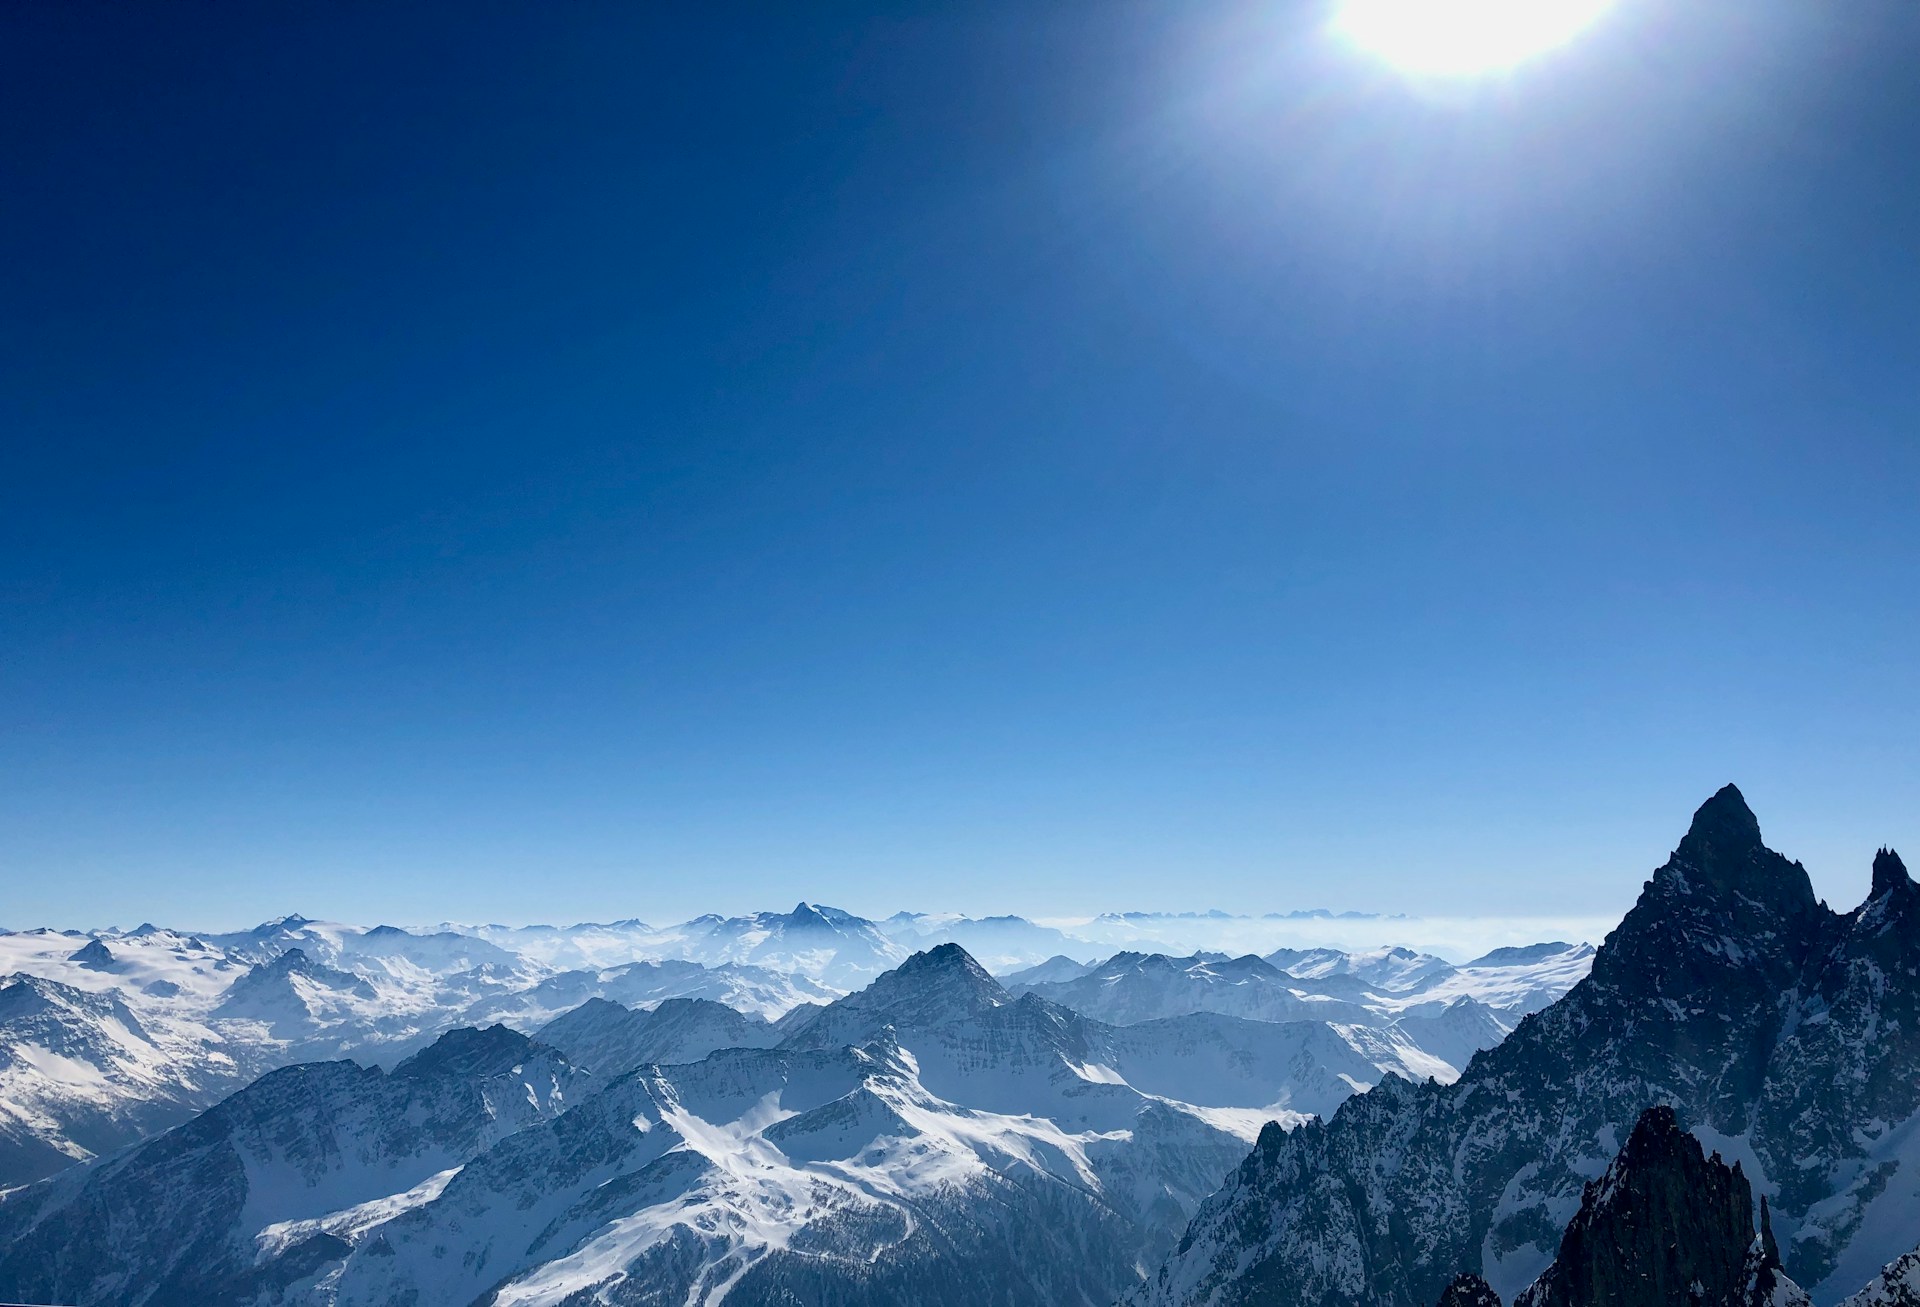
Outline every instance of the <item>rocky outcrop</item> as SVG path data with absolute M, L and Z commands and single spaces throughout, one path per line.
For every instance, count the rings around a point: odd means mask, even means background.
M 1515 1302 L 1514 1307 L 1665 1307 L 1765 1307 L 1805 1298 L 1781 1273 L 1772 1239 L 1756 1240 L 1751 1187 L 1739 1163 L 1727 1167 L 1717 1153 L 1708 1157 L 1696 1137 L 1682 1130 L 1671 1108 L 1660 1106 L 1644 1112 L 1620 1154 L 1601 1177 L 1586 1186 L 1580 1208 L 1564 1233 L 1555 1262 Z
M 1482 1278 L 1471 1273 L 1461 1273 L 1449 1282 L 1441 1294 L 1437 1307 L 1503 1307 L 1500 1298 Z
M 1890 1263 L 1859 1293 L 1847 1299 L 1840 1307 L 1920 1307 L 1920 1247 Z
M 1880 857 L 1870 899 L 1844 916 L 1818 902 L 1803 868 L 1767 848 L 1740 792 L 1729 785 L 1702 805 L 1684 838 L 1595 957 L 1591 974 L 1558 1003 L 1526 1019 L 1505 1043 L 1480 1055 L 1453 1086 L 1386 1081 L 1324 1123 L 1264 1132 L 1251 1156 L 1203 1208 L 1140 1299 L 1157 1307 L 1328 1307 L 1362 1301 L 1389 1307 L 1426 1307 L 1459 1270 L 1477 1271 L 1497 1292 L 1516 1293 L 1544 1270 L 1585 1192 L 1648 1104 L 1666 1104 L 1711 1137 L 1740 1141 L 1747 1174 L 1770 1194 L 1785 1268 L 1821 1302 L 1834 1302 L 1904 1247 L 1902 1215 L 1919 1209 L 1920 1177 L 1903 1150 L 1920 1110 L 1920 893 L 1890 853 Z

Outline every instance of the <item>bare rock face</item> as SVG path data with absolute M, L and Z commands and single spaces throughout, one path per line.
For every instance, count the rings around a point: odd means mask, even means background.
M 1501 1299 L 1489 1285 L 1477 1275 L 1462 1272 L 1454 1278 L 1442 1292 L 1437 1307 L 1502 1307 Z
M 1876 857 L 1870 898 L 1844 915 L 1817 901 L 1804 868 L 1764 846 L 1756 818 L 1731 785 L 1702 804 L 1685 836 L 1596 955 L 1590 975 L 1557 1003 L 1529 1017 L 1500 1045 L 1478 1055 L 1454 1085 L 1388 1080 L 1345 1103 L 1330 1120 L 1262 1135 L 1254 1151 L 1200 1211 L 1137 1300 L 1143 1307 L 1425 1307 L 1460 1270 L 1476 1271 L 1499 1294 L 1518 1294 L 1545 1270 L 1592 1177 L 1649 1104 L 1672 1104 L 1689 1124 L 1743 1141 L 1768 1178 L 1782 1262 L 1822 1303 L 1833 1303 L 1911 1245 L 1907 1216 L 1920 1200 L 1920 1168 L 1901 1149 L 1920 1118 L 1920 890 L 1891 851 Z
M 1515 1301 L 1515 1307 L 1583 1307 L 1603 1303 L 1621 1307 L 1667 1307 L 1745 1307 L 1753 1269 L 1749 1257 L 1756 1252 L 1751 1188 L 1738 1163 L 1728 1168 L 1717 1155 L 1707 1157 L 1697 1139 L 1681 1129 L 1671 1107 L 1657 1106 L 1643 1113 L 1623 1150 L 1601 1177 L 1586 1186 L 1581 1206 L 1565 1231 L 1555 1263 Z
M 1765 1199 L 1760 1204 L 1760 1231 L 1754 1229 L 1751 1187 L 1738 1162 L 1729 1168 L 1717 1154 L 1707 1155 L 1696 1137 L 1682 1130 L 1672 1109 L 1662 1104 L 1642 1113 L 1626 1144 L 1601 1177 L 1585 1185 L 1580 1206 L 1561 1238 L 1557 1259 L 1515 1300 L 1514 1307 L 1808 1307 L 1808 1297 L 1782 1270 Z M 1443 1293 L 1438 1307 L 1500 1307 L 1499 1296 L 1476 1275 L 1460 1274 Z

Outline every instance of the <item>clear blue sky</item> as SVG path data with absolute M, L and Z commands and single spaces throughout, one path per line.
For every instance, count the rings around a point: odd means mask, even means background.
M 7 5 L 0 27 L 0 871 L 0 925 L 245 921 L 288 910 L 352 919 L 671 917 L 792 903 L 1047 913 L 1143 908 L 1620 911 L 1714 787 L 1740 782 L 1776 846 L 1807 861 L 1822 892 L 1850 906 L 1879 842 L 1920 846 L 1920 15 L 1912 0 L 1625 0 L 1584 40 L 1502 79 L 1420 87 L 1326 39 L 1318 5 L 1063 2 L 1044 5 Z

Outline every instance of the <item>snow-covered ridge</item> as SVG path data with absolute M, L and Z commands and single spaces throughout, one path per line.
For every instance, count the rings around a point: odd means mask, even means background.
M 337 1061 L 277 1071 L 195 1121 L 111 1161 L 54 1178 L 0 1206 L 0 1295 L 23 1294 L 92 1306 L 146 1293 L 218 1307 L 258 1300 L 335 1307 L 491 1301 L 558 1304 L 595 1296 L 754 1305 L 825 1297 L 859 1307 L 909 1301 L 943 1307 L 1002 1300 L 1109 1301 L 1134 1283 L 1270 1122 L 1289 1128 L 1412 1066 L 1388 1039 L 1368 1048 L 1328 1022 L 1269 1022 L 1204 1011 L 1116 1026 L 1004 986 L 955 944 L 914 954 L 861 991 L 770 1023 L 703 999 L 669 999 L 642 1013 L 598 997 L 550 1023 L 533 1043 L 501 1027 L 450 1033 L 388 1074 Z M 184 1186 L 159 1225 L 131 1245 L 116 1232 L 168 1186 Z M 315 969 L 286 953 L 262 974 L 277 978 Z M 446 1118 L 448 1127 L 423 1135 L 408 1122 Z
M 166 1128 L 274 1067 L 343 1056 L 388 1066 L 453 1027 L 501 1024 L 531 1034 L 595 998 L 642 1011 L 673 999 L 707 999 L 768 1023 L 830 1002 L 900 965 L 928 934 L 961 933 L 987 942 L 1002 962 L 1059 943 L 1060 933 L 1017 918 L 935 920 L 906 913 L 878 924 L 833 908 L 802 903 L 789 912 L 703 918 L 662 929 L 634 921 L 569 927 L 367 928 L 290 914 L 238 932 L 190 932 L 144 924 L 133 930 L 0 932 L 0 987 L 12 976 L 50 983 L 73 995 L 57 1019 L 0 1016 L 0 1188 L 20 1184 Z M 1571 983 L 1579 958 L 1506 967 L 1461 966 L 1402 948 L 1350 954 L 1323 949 L 1304 954 L 1264 1006 L 1245 989 L 1238 1001 L 1167 993 L 1129 1009 L 1046 983 L 1088 966 L 1069 961 L 1020 984 L 1111 1023 L 1209 1011 L 1264 1020 L 1329 1020 L 1375 1065 L 1451 1079 L 1475 1049 L 1497 1039 L 1520 1013 Z M 1231 959 L 1195 956 L 1183 981 L 1192 989 L 1203 971 L 1232 971 Z M 84 996 L 113 999 L 119 1015 L 88 1006 Z

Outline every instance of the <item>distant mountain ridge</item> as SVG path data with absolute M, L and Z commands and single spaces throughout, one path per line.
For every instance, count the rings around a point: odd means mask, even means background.
M 861 991 L 770 1023 L 702 999 L 669 999 L 644 1012 L 594 998 L 546 1025 L 534 1041 L 500 1027 L 452 1032 L 387 1075 L 338 1062 L 275 1071 L 204 1116 L 111 1160 L 57 1177 L 0 1204 L 0 1289 L 102 1307 L 139 1285 L 151 1304 L 465 1307 L 470 1302 L 703 1301 L 721 1293 L 736 1307 L 830 1300 L 852 1307 L 969 1307 L 981 1301 L 1108 1301 L 1131 1288 L 1271 1120 L 1293 1126 L 1410 1067 L 1392 1046 L 1371 1047 L 1325 1021 L 1268 1022 L 1205 1011 L 1115 1026 L 1003 986 L 956 944 L 915 953 Z M 489 1134 L 421 1135 L 406 1081 L 425 1077 L 465 1104 L 498 1091 L 526 1101 Z M 130 1249 L 112 1232 L 163 1193 L 169 1218 Z M 193 1140 L 225 1140 L 241 1118 L 253 1143 L 207 1149 Z M 300 978 L 313 964 L 294 959 L 261 974 Z M 181 1196 L 204 1187 L 216 1197 L 201 1213 Z M 297 1161 L 310 1184 L 272 1178 Z M 257 1206 L 256 1177 L 264 1177 L 275 1207 Z
M 442 928 L 417 933 L 387 924 L 366 929 L 289 913 L 243 931 L 186 933 L 144 923 L 133 931 L 0 931 L 0 977 L 15 971 L 84 995 L 113 995 L 134 1025 L 70 1001 L 59 1035 L 0 1020 L 0 1085 L 17 1087 L 0 1098 L 0 1188 L 26 1182 L 167 1128 L 276 1066 L 345 1056 L 389 1066 L 454 1027 L 501 1024 L 530 1034 L 595 998 L 639 1010 L 680 998 L 714 1001 L 770 1022 L 825 1005 L 899 964 L 912 941 L 923 952 L 943 934 L 962 934 L 1005 952 L 1055 946 L 1060 933 L 1014 917 L 973 919 L 903 914 L 879 924 L 830 907 L 802 902 L 789 912 L 705 917 L 664 929 L 631 920 L 601 926 L 486 928 L 493 938 Z M 1508 1008 L 1531 1001 L 1526 984 L 1570 985 L 1584 965 L 1506 970 L 1490 1020 L 1444 1009 L 1457 997 L 1480 998 L 1491 971 L 1450 995 L 1436 981 L 1430 1015 L 1405 1014 L 1403 996 L 1370 992 L 1356 970 L 1373 964 L 1319 949 L 1327 977 L 1286 982 L 1303 995 L 1357 996 L 1367 1010 L 1342 1009 L 1368 1064 L 1451 1078 L 1473 1049 L 1500 1036 Z M 1169 993 L 1128 1013 L 1061 991 L 1045 991 L 1110 1022 L 1211 1010 L 1266 1019 L 1334 1016 L 1331 1004 L 1194 1001 Z M 644 951 L 689 954 L 635 960 Z

